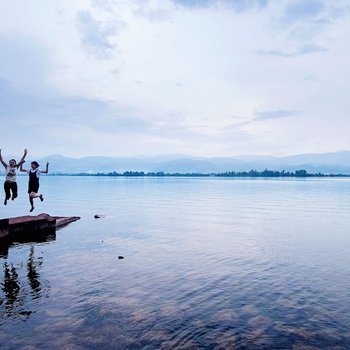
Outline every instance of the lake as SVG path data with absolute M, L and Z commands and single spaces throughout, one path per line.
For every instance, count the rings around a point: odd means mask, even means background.
M 82 216 L 80 220 L 65 227 L 45 239 L 1 247 L 0 264 L 0 349 L 287 349 L 350 349 L 350 179 L 319 178 L 295 179 L 184 178 L 180 177 L 58 177 L 42 175 L 41 190 L 45 198 L 42 204 L 38 199 L 33 215 L 45 212 L 51 215 Z M 29 214 L 26 177 L 19 177 L 19 199 L 0 208 L 0 218 Z M 94 218 L 95 214 L 104 215 L 99 219 Z

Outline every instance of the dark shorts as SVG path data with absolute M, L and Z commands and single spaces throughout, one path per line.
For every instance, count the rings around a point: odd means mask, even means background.
M 39 184 L 33 184 L 29 183 L 28 189 L 28 193 L 29 193 L 33 192 L 38 193 L 39 188 Z

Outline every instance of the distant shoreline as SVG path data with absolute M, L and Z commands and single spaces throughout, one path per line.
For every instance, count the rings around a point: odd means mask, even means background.
M 303 178 L 314 177 L 318 178 L 331 177 L 350 177 L 350 174 L 335 174 L 313 173 L 309 173 L 305 170 L 296 170 L 295 172 L 277 171 L 264 169 L 266 170 L 260 172 L 255 170 L 239 172 L 230 171 L 215 173 L 202 173 L 198 172 L 180 173 L 153 172 L 133 171 L 126 171 L 122 173 L 115 172 L 101 173 L 52 173 L 47 175 L 52 176 L 91 176 L 114 177 L 219 177 L 252 178 L 286 178 L 290 177 L 297 178 Z

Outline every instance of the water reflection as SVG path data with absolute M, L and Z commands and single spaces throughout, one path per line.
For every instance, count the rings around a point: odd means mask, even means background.
M 13 307 L 17 302 L 20 292 L 20 286 L 18 280 L 18 273 L 13 265 L 9 266 L 5 261 L 4 266 L 4 279 L 2 285 L 2 291 L 4 292 L 5 296 L 4 306 L 5 306 L 5 315 L 11 316 Z
M 44 277 L 41 272 L 43 263 L 43 257 L 35 255 L 35 243 L 41 243 L 55 240 L 55 233 L 48 235 L 42 235 L 31 238 L 30 242 L 23 240 L 1 242 L 1 253 L 0 258 L 5 259 L 2 265 L 3 275 L 1 284 L 0 305 L 0 326 L 4 323 L 5 319 L 19 319 L 26 320 L 31 314 L 35 312 L 35 307 L 32 302 L 38 302 L 43 296 L 46 297 L 50 294 L 50 287 L 49 283 Z M 29 247 L 27 263 L 19 262 L 10 262 L 9 255 L 10 249 L 19 246 Z
M 43 243 L 52 241 L 56 240 L 56 232 L 52 230 L 48 230 L 50 231 L 42 231 L 39 233 L 33 233 L 35 232 L 30 233 L 30 238 L 22 237 L 17 237 L 14 239 L 1 239 L 0 242 L 0 258 L 7 258 L 9 253 L 9 249 L 12 247 L 17 247 L 15 246 L 30 244 L 39 243 Z
M 42 257 L 40 260 L 35 261 L 34 256 L 34 246 L 35 245 L 31 244 L 29 258 L 27 264 L 27 274 L 28 284 L 30 287 L 32 291 L 33 298 L 37 298 L 40 297 L 41 286 L 40 277 L 39 272 L 38 274 L 37 269 L 38 267 L 39 269 L 43 262 L 43 261 Z
M 61 198 L 61 210 L 77 213 L 84 219 L 58 233 L 57 241 L 46 245 L 12 242 L 0 261 L 0 310 L 13 313 L 0 319 L 0 346 L 1 350 L 34 349 L 252 349 L 311 349 L 348 350 L 350 342 L 350 242 L 348 233 L 350 225 L 350 182 L 327 182 L 267 181 L 217 181 L 178 179 L 145 180 L 53 177 L 46 179 L 52 183 L 52 198 Z M 99 188 L 95 206 L 85 199 L 91 188 Z M 94 220 L 95 212 L 107 214 L 103 220 Z M 121 253 L 126 259 L 117 260 Z M 33 312 L 27 316 L 19 312 Z

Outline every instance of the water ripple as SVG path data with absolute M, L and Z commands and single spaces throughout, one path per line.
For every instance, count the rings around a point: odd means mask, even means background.
M 261 180 L 195 179 L 55 178 L 45 178 L 46 192 L 45 210 L 60 215 L 71 213 L 82 216 L 81 220 L 58 232 L 56 239 L 47 242 L 28 244 L 14 244 L 0 258 L 3 279 L 0 288 L 0 340 L 2 349 L 241 349 L 347 349 L 350 342 L 350 243 L 349 230 L 350 190 L 349 181 L 335 180 Z M 27 203 L 19 198 L 17 211 L 12 207 L 3 209 L 16 215 L 27 209 Z M 91 188 L 98 189 L 93 204 L 85 198 Z M 92 217 L 96 214 L 103 214 L 104 218 L 97 220 Z

